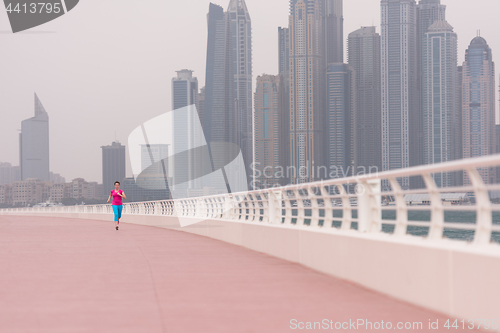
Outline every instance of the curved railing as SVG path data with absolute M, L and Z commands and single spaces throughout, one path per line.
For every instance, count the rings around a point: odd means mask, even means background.
M 139 215 L 173 216 L 203 220 L 211 219 L 215 220 L 220 219 L 244 223 L 265 224 L 286 228 L 305 228 L 321 232 L 333 232 L 337 230 L 358 230 L 352 232 L 373 233 L 392 233 L 395 237 L 409 234 L 431 239 L 456 238 L 483 245 L 500 241 L 500 205 L 491 204 L 490 195 L 491 191 L 500 191 L 500 184 L 485 185 L 480 175 L 480 169 L 500 167 L 500 154 L 476 159 L 465 160 L 348 178 L 240 193 L 176 200 L 130 203 L 124 204 L 124 214 Z M 14 214 L 35 212 L 60 213 L 87 213 L 112 214 L 112 205 L 95 205 L 41 208 L 3 209 L 0 214 Z M 432 175 L 462 171 L 470 178 L 470 186 L 438 188 Z M 441 195 L 446 193 L 468 193 L 475 199 L 475 203 L 463 203 L 451 206 L 444 206 Z M 403 190 L 400 185 L 401 178 L 420 176 L 427 188 L 416 190 Z M 429 194 L 429 201 L 427 205 L 408 205 L 404 198 L 406 194 Z M 381 191 L 382 183 L 387 190 Z

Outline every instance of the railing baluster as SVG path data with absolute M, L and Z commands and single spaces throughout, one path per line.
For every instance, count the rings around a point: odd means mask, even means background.
M 443 206 L 440 192 L 432 176 L 428 173 L 422 175 L 428 190 L 431 202 L 431 223 L 428 238 L 433 240 L 442 238 L 444 229 L 444 210 Z
M 476 168 L 470 168 L 466 170 L 475 192 L 476 210 L 476 227 L 474 241 L 475 244 L 488 244 L 491 242 L 492 226 L 492 209 L 488 191 L 483 181 L 481 176 Z

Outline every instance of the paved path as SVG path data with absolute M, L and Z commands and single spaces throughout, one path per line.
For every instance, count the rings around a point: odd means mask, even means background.
M 335 330 L 293 330 L 290 321 L 296 318 L 297 322 L 317 322 L 327 319 L 339 322 L 361 319 L 375 323 L 422 322 L 424 330 L 401 330 L 409 332 L 428 332 L 429 319 L 440 322 L 441 329 L 431 332 L 450 331 L 441 327 L 447 319 L 441 315 L 406 304 L 289 262 L 204 237 L 158 228 L 122 224 L 120 231 L 114 230 L 113 222 L 106 222 L 72 219 L 0 216 L 0 333 L 71 333 L 76 332 L 101 333 L 207 333 L 211 332 L 222 333 L 324 331 Z M 380 330 L 367 330 L 364 326 L 356 331 L 367 332 Z

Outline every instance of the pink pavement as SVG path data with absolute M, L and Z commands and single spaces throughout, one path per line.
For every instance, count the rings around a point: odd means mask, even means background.
M 352 331 L 367 332 L 380 330 L 362 328 L 301 330 L 292 323 L 320 322 L 325 319 L 340 323 L 361 320 L 377 323 L 423 322 L 423 330 L 398 330 L 410 332 L 436 332 L 463 331 L 443 328 L 446 316 L 398 301 L 355 285 L 273 257 L 211 239 L 177 231 L 121 223 L 119 232 L 115 230 L 111 215 L 110 222 L 57 218 L 0 216 L 0 333 L 101 333 L 211 333 L 272 333 L 306 331 Z M 427 329 L 429 321 L 439 320 L 440 329 L 436 330 Z

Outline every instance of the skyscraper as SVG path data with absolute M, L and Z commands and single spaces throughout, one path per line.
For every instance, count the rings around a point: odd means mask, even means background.
M 249 181 L 251 181 L 251 171 L 250 166 L 253 159 L 253 151 L 252 147 L 253 143 L 253 110 L 252 106 L 253 102 L 252 75 L 252 28 L 250 15 L 246 5 L 245 0 L 231 0 L 227 12 L 230 22 L 233 60 L 234 86 L 234 91 L 236 123 L 236 143 L 240 148 L 242 152 Z
M 494 63 L 492 57 L 492 51 L 484 38 L 478 36 L 472 40 L 466 54 L 463 66 L 463 94 L 462 98 L 463 112 L 463 158 L 471 158 L 494 154 L 496 153 L 495 126 L 495 111 L 496 107 L 495 100 L 495 72 Z M 479 168 L 478 170 L 485 183 L 493 184 L 496 180 L 496 168 Z M 464 176 L 464 186 L 470 185 L 470 181 L 466 173 Z
M 355 92 L 355 81 L 353 68 L 346 64 L 339 63 L 328 65 L 326 76 L 327 88 L 327 159 L 328 157 L 327 165 L 329 170 L 334 172 L 333 177 L 335 177 L 335 171 L 337 171 L 337 175 L 351 174 L 357 167 L 356 103 Z M 331 174 L 323 175 L 322 169 L 317 176 L 326 178 Z
M 357 120 L 357 126 L 356 130 L 357 140 L 357 166 L 365 168 L 366 173 L 382 170 L 382 149 L 381 102 L 381 83 L 380 35 L 376 31 L 376 27 L 364 27 L 351 33 L 348 38 L 348 59 L 349 65 L 353 68 L 355 75 L 355 88 Z
M 343 63 L 343 38 L 343 0 L 324 0 L 323 18 L 324 20 L 323 25 L 324 31 L 323 35 L 324 39 L 324 50 L 325 54 L 324 59 L 326 64 L 337 63 Z
M 318 179 L 312 170 L 325 165 L 325 144 L 324 139 L 326 115 L 324 106 L 325 80 L 325 74 L 323 26 L 323 18 L 322 14 L 324 3 L 320 0 L 290 0 L 289 32 L 290 36 L 290 161 L 292 171 L 291 180 L 293 184 L 310 182 Z
M 420 164 L 421 140 L 421 112 L 419 104 L 419 100 L 417 44 L 417 20 L 415 0 L 381 0 L 381 23 L 382 91 L 382 166 L 384 171 L 403 168 Z M 401 187 L 410 188 L 410 180 L 407 176 L 401 179 Z
M 49 168 L 49 118 L 47 113 L 35 92 L 35 117 L 22 121 L 20 137 L 20 159 L 21 179 L 24 180 L 33 178 L 42 181 L 50 181 Z
M 193 71 L 189 70 L 182 70 L 177 72 L 177 77 L 172 79 L 172 106 L 173 110 L 177 110 L 173 115 L 173 159 L 172 164 L 173 170 L 174 185 L 172 189 L 175 193 L 176 198 L 183 198 L 187 197 L 187 191 L 188 187 L 195 186 L 196 179 L 195 174 L 200 174 L 194 169 L 201 168 L 203 161 L 194 152 L 195 148 L 205 145 L 203 133 L 199 131 L 200 118 L 198 112 L 194 112 L 193 108 L 197 108 L 198 104 L 198 79 L 192 76 Z M 201 189 L 201 183 L 197 186 Z
M 456 95 L 455 110 L 452 116 L 451 133 L 451 140 L 452 144 L 451 151 L 451 160 L 459 160 L 463 159 L 463 108 L 462 100 L 463 92 L 463 66 L 457 66 L 456 72 L 456 82 L 455 86 L 456 90 Z M 463 171 L 452 172 L 452 186 L 457 187 L 463 185 Z
M 286 88 L 287 92 L 289 89 L 290 65 L 290 38 L 289 29 L 280 27 L 278 29 L 278 38 L 279 60 L 279 75 L 283 75 Z
M 413 121 L 409 132 L 413 131 L 412 139 L 418 139 L 418 145 L 415 145 L 412 154 L 414 154 L 414 162 L 410 165 L 415 165 L 426 164 L 428 160 L 424 157 L 425 151 L 424 110 L 424 105 L 425 99 L 424 94 L 427 89 L 424 80 L 424 57 L 427 50 L 424 44 L 426 41 L 426 34 L 431 26 L 437 21 L 445 20 L 446 6 L 442 5 L 440 0 L 420 0 L 417 6 L 417 45 L 418 87 L 419 91 L 418 102 L 419 103 L 418 114 L 415 118 L 419 122 Z M 411 183 L 411 187 L 424 187 L 423 181 L 415 186 L 414 179 Z
M 114 189 L 114 182 L 117 181 L 122 182 L 123 179 L 125 179 L 126 172 L 125 151 L 125 147 L 118 142 L 114 142 L 109 146 L 101 146 L 102 151 L 103 179 L 103 196 L 108 197 L 111 190 Z
M 206 70 L 205 103 L 204 131 L 208 143 L 215 142 L 225 142 L 236 143 L 236 124 L 234 90 L 234 76 L 233 47 L 230 21 L 229 17 L 220 6 L 210 3 L 208 17 L 208 32 Z
M 423 95 L 424 160 L 424 164 L 432 164 L 446 162 L 452 160 L 452 128 L 456 110 L 457 56 L 457 36 L 453 31 L 453 27 L 444 20 L 436 20 L 429 28 L 424 38 L 423 49 Z M 438 187 L 451 187 L 451 173 L 435 173 L 433 177 Z
M 286 149 L 287 145 L 288 137 L 287 133 L 288 129 L 288 114 L 283 76 L 262 75 L 257 77 L 257 84 L 255 96 L 255 110 L 254 123 L 255 135 L 254 164 L 253 168 L 254 176 L 254 188 L 259 189 L 277 186 L 283 186 L 287 184 L 286 172 L 287 168 L 286 161 L 287 153 Z

